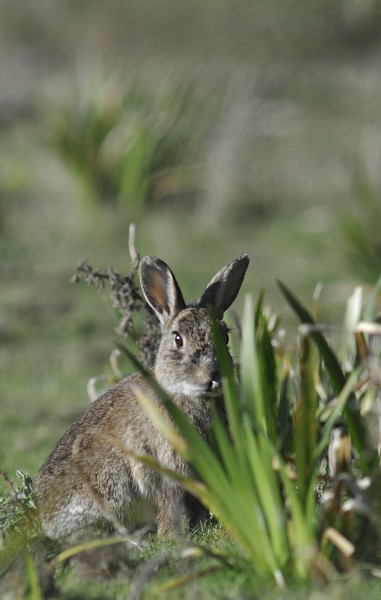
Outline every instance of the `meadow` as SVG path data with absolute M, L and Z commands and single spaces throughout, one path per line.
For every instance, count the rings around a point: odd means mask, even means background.
M 168 597 L 275 598 L 339 598 L 378 597 L 380 565 L 378 482 L 375 426 L 380 391 L 378 329 L 352 331 L 360 319 L 374 323 L 379 310 L 380 242 L 380 171 L 381 143 L 379 2 L 359 4 L 353 1 L 259 2 L 143 2 L 46 2 L 18 7 L 5 0 L 0 37 L 0 395 L 1 545 L 0 590 L 6 598 L 147 598 L 166 593 Z M 106 385 L 116 376 L 108 359 L 114 347 L 127 341 L 115 331 L 120 317 L 107 292 L 70 280 L 83 258 L 103 272 L 110 265 L 124 276 L 131 270 L 128 242 L 130 222 L 136 225 L 136 248 L 140 255 L 158 255 L 174 269 L 187 299 L 196 299 L 213 273 L 230 260 L 247 251 L 252 262 L 231 316 L 233 354 L 240 366 L 238 396 L 232 373 L 224 371 L 232 425 L 237 427 L 233 445 L 219 435 L 220 485 L 232 459 L 248 488 L 240 496 L 239 481 L 228 477 L 222 489 L 203 472 L 209 493 L 203 499 L 214 515 L 203 529 L 167 543 L 151 539 L 146 546 L 123 555 L 126 546 L 115 546 L 115 563 L 124 567 L 96 582 L 89 563 L 72 570 L 62 558 L 54 568 L 45 566 L 60 553 L 40 536 L 28 477 L 16 475 L 18 470 L 33 478 L 63 432 L 88 405 L 87 384 L 92 377 L 106 374 Z M 335 486 L 324 465 L 331 428 L 339 416 L 349 431 L 354 448 L 349 475 L 328 505 L 320 497 Z M 241 506 L 244 524 L 217 501 L 229 489 Z M 355 548 L 353 554 L 323 532 L 330 526 Z M 178 424 L 197 463 L 198 447 L 190 431 Z M 136 368 L 124 354 L 118 365 L 124 374 Z M 253 513 L 267 522 L 262 533 Z M 210 454 L 204 454 L 204 465 L 215 464 Z M 341 509 L 350 498 L 353 502 L 348 514 Z M 363 478 L 372 484 L 360 493 Z M 358 505 L 365 493 L 366 510 Z

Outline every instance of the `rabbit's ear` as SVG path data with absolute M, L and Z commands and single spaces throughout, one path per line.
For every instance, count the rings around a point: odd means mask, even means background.
M 139 269 L 140 271 L 140 280 L 142 289 L 147 302 L 151 307 L 163 326 L 167 320 L 185 308 L 185 305 L 181 291 L 173 274 L 167 265 L 161 260 L 155 257 L 146 256 L 141 260 Z
M 224 313 L 234 301 L 239 291 L 249 263 L 249 259 L 246 253 L 244 255 L 232 261 L 220 270 L 212 279 L 209 283 L 199 303 L 200 306 L 213 308 L 217 319 L 221 320 Z

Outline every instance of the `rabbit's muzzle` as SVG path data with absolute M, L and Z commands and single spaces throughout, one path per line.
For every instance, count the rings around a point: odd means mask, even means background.
M 191 378 L 193 381 L 197 395 L 203 396 L 204 395 L 213 397 L 221 395 L 222 391 L 221 374 L 217 362 L 215 358 L 202 357 L 193 366 Z
M 156 378 L 161 386 L 169 393 L 173 395 L 178 394 L 193 397 L 202 397 L 206 396 L 211 397 L 220 396 L 222 393 L 221 374 L 215 357 L 186 357 L 181 363 L 181 375 L 178 368 L 173 369 L 169 372 L 162 368 L 155 368 L 155 374 Z
M 217 396 L 221 395 L 222 391 L 221 374 L 219 369 L 215 368 L 210 374 L 209 380 L 207 383 L 207 387 L 205 391 L 207 396 Z

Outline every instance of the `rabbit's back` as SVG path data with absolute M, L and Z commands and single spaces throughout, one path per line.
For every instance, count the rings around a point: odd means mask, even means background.
M 123 379 L 90 404 L 88 408 L 83 412 L 69 428 L 57 444 L 41 469 L 36 484 L 42 476 L 55 473 L 60 464 L 65 465 L 66 461 L 72 456 L 74 444 L 78 444 L 78 451 L 84 450 L 99 436 L 108 434 L 114 437 L 126 430 L 129 426 L 133 427 L 136 420 L 141 421 L 142 411 L 133 392 L 134 386 L 138 386 L 150 395 L 150 391 L 139 374 L 133 374 Z

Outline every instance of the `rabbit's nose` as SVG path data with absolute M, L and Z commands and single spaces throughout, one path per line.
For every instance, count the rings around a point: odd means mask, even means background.
M 211 375 L 211 379 L 214 381 L 220 381 L 221 377 L 220 371 L 217 369 L 216 369 L 212 371 Z
M 217 389 L 220 387 L 221 383 L 221 375 L 219 371 L 220 370 L 215 369 L 211 374 L 210 381 L 210 389 L 213 390 Z

